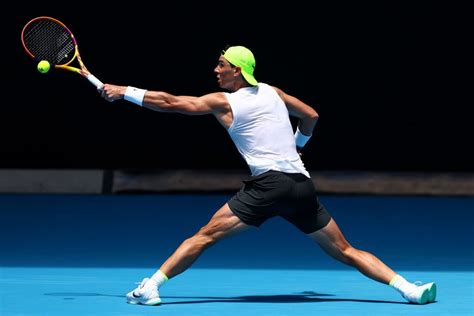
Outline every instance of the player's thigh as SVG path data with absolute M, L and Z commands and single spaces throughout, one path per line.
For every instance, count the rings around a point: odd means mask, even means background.
M 308 235 L 312 239 L 326 252 L 332 256 L 338 258 L 343 255 L 343 253 L 350 245 L 339 228 L 336 222 L 332 218 L 328 224 L 324 227 Z
M 216 240 L 236 234 L 245 230 L 249 228 L 250 226 L 246 224 L 237 217 L 230 209 L 227 203 L 226 203 L 217 211 L 206 225 L 200 229 L 199 234 L 203 234 L 207 236 L 211 237 Z

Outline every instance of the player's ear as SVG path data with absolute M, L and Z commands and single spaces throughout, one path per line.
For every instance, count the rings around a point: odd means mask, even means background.
M 241 75 L 241 68 L 239 66 L 235 66 L 234 68 L 233 66 L 234 72 L 234 76 L 236 77 L 240 75 Z

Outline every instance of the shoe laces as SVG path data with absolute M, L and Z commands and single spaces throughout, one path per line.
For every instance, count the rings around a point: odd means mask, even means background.
M 134 291 L 135 294 L 136 292 L 136 295 L 141 295 L 140 291 L 144 286 L 148 280 L 148 278 L 144 278 L 141 282 L 135 282 L 136 286 L 137 284 L 138 286 Z
M 140 282 L 135 282 L 135 284 L 139 285 L 138 289 L 139 288 L 145 287 L 144 286 L 147 282 L 149 279 L 150 278 L 145 278 Z

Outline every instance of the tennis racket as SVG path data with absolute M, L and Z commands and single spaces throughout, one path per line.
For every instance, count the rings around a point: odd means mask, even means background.
M 71 71 L 79 74 L 86 78 L 99 89 L 102 89 L 103 83 L 88 71 L 83 62 L 80 55 L 77 42 L 71 31 L 60 21 L 50 17 L 42 16 L 30 20 L 24 27 L 21 34 L 21 41 L 26 52 L 29 56 L 38 61 L 45 60 L 49 62 L 55 68 Z M 74 59 L 78 61 L 80 68 L 70 66 Z

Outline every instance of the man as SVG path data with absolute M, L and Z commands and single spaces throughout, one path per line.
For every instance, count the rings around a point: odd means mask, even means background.
M 159 287 L 169 279 L 183 272 L 191 266 L 203 251 L 223 238 L 243 231 L 252 226 L 257 227 L 273 216 L 281 216 L 316 242 L 323 250 L 336 259 L 357 269 L 367 277 L 394 287 L 409 302 L 423 304 L 436 301 L 436 284 L 432 283 L 419 286 L 407 281 L 388 267 L 372 254 L 353 248 L 346 240 L 338 227 L 318 198 L 309 174 L 305 168 L 299 154 L 311 136 L 319 116 L 312 107 L 279 89 L 257 81 L 254 77 L 255 59 L 251 51 L 243 46 L 233 46 L 223 51 L 214 70 L 220 87 L 230 92 L 213 93 L 198 97 L 173 95 L 159 91 L 149 91 L 130 87 L 105 84 L 100 94 L 109 101 L 123 99 L 155 111 L 174 112 L 191 115 L 213 114 L 228 132 L 238 150 L 249 166 L 252 176 L 236 194 L 214 214 L 210 221 L 193 236 L 183 242 L 152 276 L 143 280 L 139 287 L 127 294 L 128 304 L 160 305 Z M 297 130 L 293 135 L 289 114 L 299 119 Z

